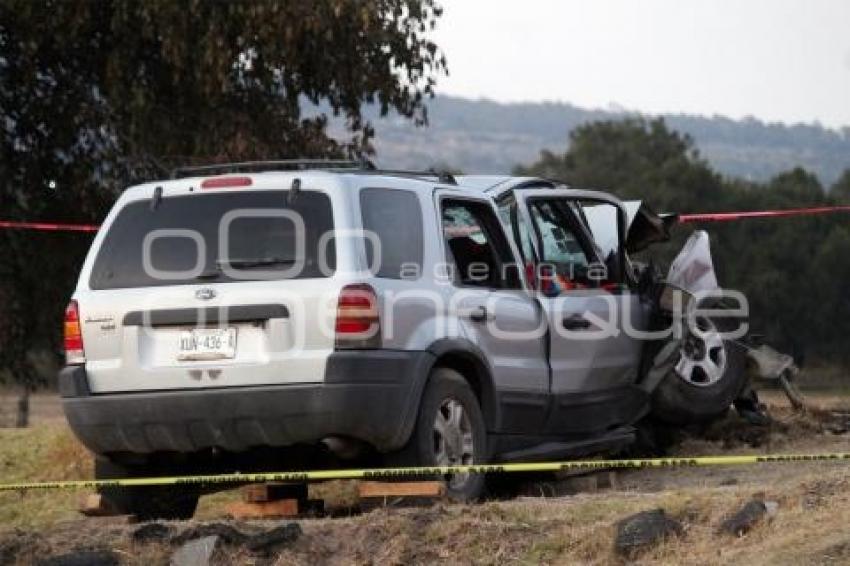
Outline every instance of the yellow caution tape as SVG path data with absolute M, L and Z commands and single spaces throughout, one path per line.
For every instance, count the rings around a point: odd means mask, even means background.
M 850 461 L 850 453 L 826 453 L 822 454 L 795 454 L 743 455 L 632 459 L 582 460 L 552 462 L 495 464 L 419 467 L 272 472 L 264 473 L 245 473 L 94 480 L 80 480 L 45 482 L 25 482 L 0 484 L 0 491 L 67 489 L 182 485 L 191 484 L 237 484 L 275 482 L 303 482 L 328 480 L 389 479 L 419 478 L 430 476 L 442 476 L 457 473 L 507 473 L 530 472 L 587 471 L 606 469 L 662 468 L 742 465 L 765 463 L 777 463 Z

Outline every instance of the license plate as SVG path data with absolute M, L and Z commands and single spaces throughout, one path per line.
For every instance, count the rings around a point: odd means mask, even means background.
M 218 329 L 196 329 L 180 332 L 177 360 L 213 360 L 234 358 L 236 343 L 237 329 L 233 327 Z

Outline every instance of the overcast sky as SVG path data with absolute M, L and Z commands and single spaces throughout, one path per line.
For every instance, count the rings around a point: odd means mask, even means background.
M 434 37 L 447 55 L 451 75 L 440 80 L 437 92 L 476 98 L 484 97 L 499 101 L 567 101 L 584 107 L 607 108 L 613 105 L 651 113 L 680 112 L 705 115 L 720 114 L 736 118 L 750 115 L 769 121 L 796 122 L 818 121 L 830 127 L 850 126 L 850 0 L 441 0 L 445 11 Z

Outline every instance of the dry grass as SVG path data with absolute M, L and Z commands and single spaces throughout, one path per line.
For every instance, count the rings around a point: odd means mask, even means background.
M 848 376 L 848 369 L 840 365 L 833 365 L 815 364 L 803 368 L 797 379 L 800 386 L 808 390 L 826 390 L 839 391 L 847 394 L 850 390 L 850 376 Z
M 850 556 L 850 498 L 848 469 L 838 467 L 801 478 L 793 478 L 764 490 L 764 497 L 780 502 L 778 514 L 741 538 L 718 534 L 717 525 L 755 494 L 752 489 L 731 487 L 694 488 L 654 493 L 608 492 L 553 499 L 524 499 L 508 502 L 491 502 L 475 506 L 443 505 L 422 509 L 379 509 L 365 515 L 341 519 L 301 520 L 304 536 L 277 556 L 276 564 L 405 564 L 409 563 L 484 564 L 617 564 L 623 562 L 612 549 L 616 522 L 631 513 L 661 507 L 685 525 L 683 538 L 669 540 L 635 558 L 637 564 L 710 564 L 725 563 L 768 564 L 847 563 Z M 134 545 L 129 542 L 127 527 L 88 523 L 59 524 L 33 546 L 41 552 L 60 552 L 81 547 L 107 547 L 122 554 L 130 564 L 164 564 L 170 550 L 161 544 Z M 253 563 L 252 558 L 237 549 L 226 552 L 222 563 Z M 241 529 L 269 528 L 273 523 L 236 524 Z
M 736 563 L 759 564 L 850 564 L 850 465 L 839 463 L 798 463 L 794 464 L 691 469 L 641 470 L 620 473 L 617 489 L 562 498 L 527 498 L 476 505 L 441 505 L 419 509 L 379 509 L 363 515 L 332 519 L 301 520 L 304 536 L 278 556 L 276 564 L 471 563 L 617 564 L 622 561 L 613 551 L 615 524 L 634 512 L 662 508 L 686 528 L 683 537 L 666 541 L 636 558 L 636 563 L 657 564 L 679 563 L 696 564 Z M 95 520 L 80 520 L 75 514 L 78 492 L 0 493 L 0 549 L 16 540 L 29 549 L 18 557 L 23 565 L 36 556 L 79 548 L 107 548 L 119 553 L 127 564 L 158 564 L 167 562 L 170 549 L 162 544 L 133 545 L 127 536 L 131 527 Z M 47 419 L 26 430 L 0 429 L 0 477 L 5 481 L 91 478 L 91 459 L 59 420 Z M 817 413 L 799 417 L 784 409 L 776 409 L 781 424 L 768 432 L 755 447 L 748 443 L 753 437 L 735 430 L 735 426 L 719 427 L 711 439 L 691 439 L 678 448 L 681 454 L 850 451 L 850 435 L 830 435 L 819 426 Z M 719 523 L 755 495 L 779 502 L 779 513 L 740 539 L 716 533 Z M 238 497 L 233 491 L 202 498 L 197 520 L 222 520 L 224 503 Z M 324 491 L 341 498 L 354 489 L 351 483 L 341 482 L 310 487 L 314 497 Z M 252 563 L 253 559 L 239 550 L 226 550 L 222 563 Z M 847 397 L 817 396 L 819 406 L 847 405 Z M 275 523 L 237 523 L 243 529 L 269 527 Z M 25 529 L 25 533 L 11 533 L 13 527 Z
M 305 536 L 279 556 L 278 564 L 468 563 L 483 564 L 519 563 L 524 564 L 615 564 L 623 561 L 613 551 L 615 524 L 631 513 L 661 507 L 685 526 L 685 536 L 665 542 L 636 558 L 636 563 L 657 564 L 681 563 L 694 564 L 738 563 L 767 564 L 844 563 L 850 558 L 850 469 L 835 465 L 828 469 L 810 470 L 800 476 L 790 473 L 788 479 L 756 490 L 749 487 L 696 487 L 652 493 L 607 492 L 552 499 L 526 499 L 469 506 L 453 505 L 414 510 L 377 510 L 363 516 L 346 519 L 302 521 Z M 717 533 L 718 524 L 756 494 L 779 503 L 779 513 L 741 538 Z
M 0 429 L 0 475 L 4 482 L 63 480 L 85 479 L 93 477 L 92 460 L 89 454 L 76 440 L 66 426 L 57 423 L 37 425 L 27 429 Z M 0 492 L 0 524 L 7 526 L 37 526 L 63 519 L 74 519 L 79 494 L 72 491 L 29 492 Z

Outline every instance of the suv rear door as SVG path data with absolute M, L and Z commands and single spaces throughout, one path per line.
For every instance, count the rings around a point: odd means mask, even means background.
M 437 202 L 441 217 L 444 250 L 452 288 L 448 294 L 450 319 L 457 322 L 457 333 L 479 348 L 490 366 L 501 416 L 500 432 L 539 433 L 543 426 L 549 401 L 549 378 L 546 360 L 545 321 L 541 308 L 523 288 L 522 277 L 514 252 L 499 220 L 491 200 L 449 192 L 438 192 Z

